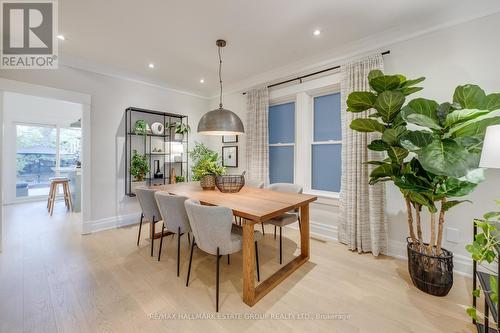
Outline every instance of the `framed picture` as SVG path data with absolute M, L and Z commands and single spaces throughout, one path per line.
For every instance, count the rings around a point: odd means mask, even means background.
M 225 167 L 238 167 L 238 146 L 226 146 L 222 147 L 222 165 Z
M 223 135 L 222 138 L 222 143 L 237 143 L 238 141 L 238 135 Z

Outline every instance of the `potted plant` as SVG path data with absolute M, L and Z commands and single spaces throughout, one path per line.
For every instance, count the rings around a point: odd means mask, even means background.
M 478 168 L 479 160 L 486 127 L 500 122 L 500 118 L 494 110 L 500 109 L 500 94 L 486 95 L 482 89 L 474 85 L 457 86 L 453 98 L 453 102 L 439 104 L 435 101 L 422 98 L 413 99 L 404 107 L 406 96 L 423 89 L 417 86 L 424 78 L 409 80 L 402 75 L 384 75 L 379 69 L 369 72 L 368 80 L 372 91 L 353 92 L 347 97 L 348 112 L 359 112 L 375 109 L 368 116 L 353 120 L 350 125 L 351 129 L 360 132 L 380 132 L 380 137 L 369 144 L 368 149 L 386 153 L 383 159 L 366 162 L 374 166 L 371 172 L 369 181 L 372 185 L 380 182 L 391 181 L 400 189 L 406 204 L 409 231 L 408 246 L 409 271 L 414 285 L 423 291 L 433 295 L 445 296 L 453 285 L 453 254 L 442 247 L 443 227 L 447 210 L 467 200 L 448 199 L 464 196 L 472 192 L 479 182 L 483 180 L 482 170 Z M 422 211 L 424 207 L 429 212 L 430 236 L 425 241 L 422 233 Z
M 174 140 L 177 141 L 183 141 L 184 137 L 184 135 L 188 134 L 191 130 L 190 126 L 181 122 L 175 122 L 171 124 L 168 126 L 174 130 Z
M 135 121 L 134 132 L 136 134 L 146 135 L 147 134 L 149 130 L 149 126 L 146 122 L 145 120 L 140 120 L 142 119 Z
M 131 160 L 130 174 L 135 178 L 132 184 L 132 193 L 136 187 L 144 185 L 144 181 L 145 175 L 150 171 L 146 156 L 138 154 L 137 150 L 134 150 Z
M 466 246 L 466 250 L 470 253 L 473 260 L 491 274 L 489 278 L 489 282 L 490 290 L 482 291 L 486 293 L 490 293 L 490 297 L 493 302 L 498 302 L 498 277 L 496 276 L 497 272 L 488 267 L 485 263 L 490 264 L 495 263 L 495 267 L 498 267 L 500 243 L 500 237 L 499 230 L 497 229 L 500 224 L 500 211 L 493 211 L 483 215 L 483 219 L 476 219 L 474 222 L 479 231 L 475 236 L 473 243 Z M 479 312 L 475 307 L 470 307 L 466 309 L 467 314 L 474 320 L 478 320 L 478 315 L 484 318 L 484 314 Z M 481 286 L 479 283 L 479 287 L 472 292 L 473 297 L 480 297 L 481 291 Z M 496 201 L 497 205 L 500 205 L 500 201 Z
M 215 190 L 215 180 L 216 176 L 225 174 L 226 170 L 222 165 L 218 154 L 207 147 L 202 143 L 195 142 L 195 147 L 189 154 L 193 162 L 192 173 L 193 171 L 193 180 L 199 180 L 201 187 L 205 190 Z
M 175 178 L 177 183 L 185 182 L 185 177 L 183 176 L 176 176 Z

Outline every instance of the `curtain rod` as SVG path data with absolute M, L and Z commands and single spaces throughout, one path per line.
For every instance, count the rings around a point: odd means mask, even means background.
M 333 70 L 338 69 L 342 66 L 338 65 L 333 67 L 332 67 L 318 71 L 308 74 L 294 78 L 283 81 L 269 85 L 268 84 L 267 88 L 271 88 L 288 83 L 299 80 L 300 81 L 305 78 L 316 75 Z M 382 52 L 381 55 L 386 55 L 390 54 L 390 50 L 389 50 Z M 246 95 L 247 92 L 243 92 L 243 95 Z

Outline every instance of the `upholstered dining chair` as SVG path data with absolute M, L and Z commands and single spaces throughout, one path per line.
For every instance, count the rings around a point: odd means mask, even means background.
M 187 277 L 186 284 L 186 288 L 189 284 L 189 280 L 192 262 L 193 251 L 195 245 L 204 252 L 216 256 L 216 310 L 218 313 L 219 305 L 219 268 L 221 256 L 236 253 L 242 250 L 242 228 L 232 224 L 232 210 L 226 207 L 218 206 L 202 206 L 198 200 L 189 199 L 184 202 L 194 237 L 191 246 L 191 250 Z M 257 275 L 257 280 L 260 281 L 260 277 L 258 259 L 258 249 L 257 242 L 261 239 L 262 235 L 259 231 L 255 231 L 254 235 Z
M 144 220 L 147 222 L 151 223 L 151 228 L 152 232 L 151 239 L 151 256 L 153 256 L 154 242 L 155 228 L 155 224 L 161 221 L 161 215 L 155 198 L 155 194 L 156 190 L 148 188 L 144 186 L 136 188 L 136 193 L 142 212 L 139 227 L 137 242 L 138 247 L 141 234 L 142 225 Z
M 247 186 L 261 189 L 264 188 L 264 183 L 265 182 L 254 179 L 245 179 L 245 186 Z M 234 216 L 234 222 L 241 226 L 241 221 L 242 221 L 241 217 L 238 217 Z M 264 234 L 264 227 L 261 223 L 261 226 L 263 234 Z
M 298 222 L 299 226 L 299 233 L 301 229 L 300 220 L 300 216 L 298 210 L 293 210 L 295 211 L 287 212 L 274 218 L 265 222 L 264 224 L 269 224 L 274 225 L 274 237 L 276 240 L 276 228 L 279 227 L 279 261 L 282 265 L 282 227 L 293 223 Z M 301 186 L 295 184 L 283 183 L 275 183 L 268 186 L 269 190 L 280 192 L 297 193 L 302 193 L 303 190 Z
M 177 276 L 179 276 L 180 262 L 180 242 L 181 236 L 187 233 L 188 239 L 189 240 L 189 234 L 191 231 L 189 221 L 184 203 L 188 198 L 183 196 L 172 195 L 166 192 L 157 191 L 155 194 L 156 201 L 163 220 L 162 233 L 165 229 L 177 235 Z M 158 257 L 158 261 L 160 261 L 162 248 L 163 238 L 160 241 L 160 247 Z

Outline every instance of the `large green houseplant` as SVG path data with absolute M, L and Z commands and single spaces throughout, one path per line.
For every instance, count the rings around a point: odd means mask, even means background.
M 193 173 L 193 180 L 199 180 L 202 188 L 210 190 L 215 189 L 215 178 L 216 176 L 225 174 L 226 170 L 222 165 L 218 153 L 211 150 L 205 145 L 203 143 L 195 142 L 195 148 L 188 153 L 191 158 L 193 163 L 192 171 Z
M 454 199 L 471 193 L 482 179 L 482 171 L 478 166 L 485 131 L 487 126 L 500 123 L 500 118 L 496 110 L 500 109 L 500 94 L 486 95 L 482 89 L 474 85 L 457 86 L 453 98 L 453 102 L 440 104 L 432 100 L 421 98 L 412 99 L 405 106 L 406 97 L 423 89 L 417 86 L 424 78 L 410 80 L 402 75 L 386 75 L 378 69 L 369 73 L 368 80 L 372 91 L 362 91 L 350 93 L 347 100 L 348 111 L 357 113 L 370 110 L 366 116 L 353 120 L 349 126 L 354 130 L 360 132 L 380 132 L 380 137 L 369 144 L 368 149 L 386 153 L 383 159 L 366 162 L 374 166 L 370 176 L 370 185 L 390 180 L 398 187 L 404 198 L 406 204 L 409 233 L 408 249 L 410 274 L 414 283 L 419 289 L 435 295 L 446 295 L 452 284 L 452 253 L 442 248 L 443 228 L 446 212 L 453 207 L 465 201 Z M 430 236 L 425 242 L 422 233 L 422 210 L 425 206 L 430 216 Z

